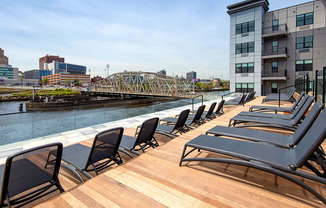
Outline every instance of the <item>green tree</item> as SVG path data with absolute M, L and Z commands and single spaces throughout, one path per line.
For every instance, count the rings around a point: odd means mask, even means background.
M 49 82 L 48 78 L 46 78 L 42 80 L 45 85 L 47 85 Z
M 81 86 L 82 83 L 81 83 L 79 79 L 74 79 L 72 83 L 74 86 Z

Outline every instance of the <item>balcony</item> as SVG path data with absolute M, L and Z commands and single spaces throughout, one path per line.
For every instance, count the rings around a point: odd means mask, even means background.
M 263 33 L 262 37 L 265 38 L 269 38 L 273 37 L 271 38 L 278 37 L 286 37 L 288 35 L 287 26 L 286 24 L 282 24 L 280 25 L 276 25 L 269 27 L 263 28 Z
M 287 71 L 286 69 L 284 70 L 279 70 L 275 72 L 268 70 L 265 71 L 265 69 L 262 73 L 262 80 L 272 80 L 272 81 L 276 80 L 283 81 L 287 80 Z
M 275 48 L 267 49 L 263 50 L 262 57 L 262 59 L 268 59 L 285 58 L 286 60 L 287 56 L 287 48 L 285 47 L 277 47 L 279 48 Z

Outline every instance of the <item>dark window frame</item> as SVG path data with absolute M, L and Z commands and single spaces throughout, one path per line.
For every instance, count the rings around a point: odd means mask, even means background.
M 296 49 L 311 48 L 313 48 L 313 36 L 305 36 L 303 37 L 297 37 L 296 40 Z M 311 37 L 311 41 L 310 39 Z
M 254 62 L 251 62 L 247 63 L 239 63 L 235 64 L 235 73 L 254 73 Z
M 242 43 L 236 44 L 235 51 L 236 49 L 235 53 L 238 54 L 247 53 L 254 52 L 254 42 L 245 42 L 247 43 Z
M 277 62 L 272 62 L 272 73 L 277 73 L 278 71 L 278 62 L 276 61 Z M 276 64 L 276 66 L 273 65 Z
M 307 60 L 297 60 L 296 63 L 296 71 L 313 71 L 313 60 L 309 59 Z
M 272 23 L 272 31 L 278 31 L 279 29 L 279 20 L 277 19 L 275 20 L 273 20 Z M 277 24 L 274 24 L 274 22 L 277 22 Z
M 236 32 L 237 36 L 239 34 L 245 33 L 252 32 L 255 30 L 255 21 L 251 21 L 247 22 L 236 24 Z
M 314 20 L 314 13 L 312 12 L 308 13 L 302 14 L 296 16 L 296 25 L 297 27 L 307 25 L 313 24 Z
M 254 92 L 254 83 L 235 83 L 235 91 L 238 92 L 243 92 L 247 93 Z M 241 87 L 239 88 L 237 88 L 237 85 L 241 85 Z M 249 86 L 252 86 L 252 88 L 249 88 Z

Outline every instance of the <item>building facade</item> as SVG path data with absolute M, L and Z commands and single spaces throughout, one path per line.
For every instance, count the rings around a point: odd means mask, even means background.
M 4 49 L 3 51 L 0 47 L 0 65 L 8 65 L 9 64 L 8 61 L 8 57 L 4 55 Z
M 197 79 L 197 73 L 193 71 L 186 73 L 186 79 L 189 80 Z
M 159 72 L 156 72 L 159 74 L 166 75 L 166 70 L 162 69 L 164 70 L 160 70 Z
M 57 74 L 61 73 L 70 74 L 78 74 L 85 75 L 87 70 L 86 66 L 77 65 L 73 64 L 66 63 L 62 63 L 55 61 L 54 62 L 47 64 L 47 69 L 52 71 L 52 74 Z
M 326 4 L 326 0 L 318 0 L 269 12 L 269 4 L 268 0 L 247 0 L 228 6 L 228 12 L 230 16 L 230 64 L 229 68 L 230 78 L 230 91 L 236 91 L 255 92 L 259 95 L 264 95 L 276 92 L 281 88 L 287 87 L 295 84 L 295 80 L 304 74 L 308 74 L 313 78 L 316 70 L 321 70 L 326 64 L 325 8 Z
M 39 70 L 36 69 L 27 71 L 24 72 L 25 75 L 25 79 L 37 79 L 38 81 L 42 80 L 42 77 L 45 76 L 51 75 L 51 71 L 49 70 Z
M 91 82 L 90 77 L 90 75 L 74 74 L 65 74 L 59 73 L 61 74 L 54 74 L 42 77 L 42 80 L 47 79 L 49 80 L 48 84 L 57 85 L 68 85 L 73 82 L 73 80 L 77 79 L 81 82 L 83 86 L 89 86 Z
M 39 58 L 39 69 L 43 69 L 41 70 L 47 69 L 47 65 L 45 65 L 53 62 L 56 61 L 60 63 L 64 63 L 65 61 L 66 60 L 62 57 L 51 55 L 46 55 L 46 56 Z

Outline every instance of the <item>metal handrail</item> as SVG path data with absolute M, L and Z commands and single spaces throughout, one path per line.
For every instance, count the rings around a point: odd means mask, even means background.
M 198 95 L 192 98 L 192 110 L 194 110 L 194 102 L 195 98 L 201 97 L 202 104 L 203 106 L 203 95 Z
M 298 86 L 304 84 L 305 84 L 307 85 L 306 90 L 306 94 L 308 94 L 309 87 L 308 87 L 311 82 L 313 83 L 313 88 L 315 87 L 314 84 L 314 80 L 310 81 L 306 81 L 299 84 L 292 85 L 282 88 L 279 89 L 278 96 L 279 97 L 278 101 L 278 105 L 280 108 L 280 97 L 281 93 L 280 92 L 281 90 L 289 88 Z M 314 92 L 314 88 L 313 91 L 313 95 L 315 94 Z

